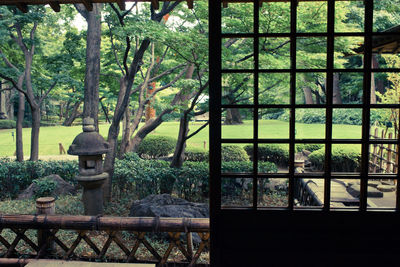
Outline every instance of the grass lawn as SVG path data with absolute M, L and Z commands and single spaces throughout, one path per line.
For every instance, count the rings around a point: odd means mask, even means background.
M 55 155 L 59 154 L 58 143 L 62 143 L 66 151 L 73 140 L 82 130 L 81 126 L 73 126 L 69 127 L 61 126 L 56 126 L 52 127 L 41 127 L 39 143 L 40 141 L 39 155 Z M 259 138 L 275 138 L 280 139 L 285 138 L 289 138 L 289 122 L 273 120 L 259 120 Z M 253 138 L 253 128 L 252 121 L 244 121 L 244 124 L 238 125 L 222 125 L 222 138 Z M 310 124 L 296 123 L 296 138 L 324 138 L 325 132 L 325 124 Z M 16 133 L 14 128 L 5 130 L 0 130 L 0 156 L 12 156 L 15 151 L 15 141 L 13 141 L 12 132 Z M 348 138 L 361 139 L 361 126 L 351 125 L 333 125 L 333 138 Z M 178 133 L 179 122 L 165 122 L 151 134 L 170 136 L 176 138 Z M 208 127 L 187 141 L 189 147 L 203 148 L 205 141 L 208 148 Z M 23 128 L 24 155 L 29 155 L 30 147 L 30 128 Z M 102 124 L 100 127 L 100 134 L 106 137 L 108 130 L 109 124 Z M 194 131 L 204 124 L 202 122 L 190 122 L 190 130 Z

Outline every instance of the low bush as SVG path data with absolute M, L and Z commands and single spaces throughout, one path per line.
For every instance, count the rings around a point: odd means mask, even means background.
M 193 148 L 188 148 L 186 149 L 185 150 L 185 159 L 186 161 L 199 162 L 208 162 L 209 158 L 209 152 L 203 149 Z
M 306 150 L 312 152 L 320 149 L 324 147 L 324 145 L 322 144 L 296 144 L 296 152 L 300 152 L 304 150 Z
M 258 148 L 258 160 L 263 161 L 267 161 L 272 162 L 278 165 L 286 165 L 288 164 L 289 156 L 289 146 L 284 144 L 260 144 Z M 253 152 L 253 147 L 252 145 L 248 145 L 244 147 L 244 148 L 248 155 L 252 158 Z
M 249 157 L 244 148 L 236 145 L 223 145 L 221 148 L 221 158 L 222 162 L 241 161 L 248 161 L 249 159 Z
M 0 129 L 11 129 L 16 128 L 16 122 L 13 120 L 0 120 Z
M 173 152 L 175 148 L 177 140 L 174 138 L 166 136 L 158 136 L 150 135 L 143 139 L 141 143 L 140 143 L 138 147 L 137 152 L 141 157 L 150 158 L 157 158 L 163 156 L 167 156 Z
M 38 198 L 43 197 L 47 197 L 52 195 L 57 186 L 57 182 L 56 182 L 50 178 L 46 177 L 45 178 L 32 180 L 34 181 L 32 182 L 35 183 L 37 187 L 37 189 L 34 194 L 35 199 Z
M 361 156 L 359 148 L 354 146 L 336 145 L 332 147 L 332 171 L 337 172 L 353 172 L 359 170 L 360 164 L 360 160 Z M 309 155 L 309 159 L 315 169 L 319 170 L 323 170 L 324 163 L 325 159 L 325 149 L 322 148 L 313 152 Z
M 71 183 L 76 183 L 75 177 L 78 173 L 78 165 L 77 161 L 39 161 L 35 162 L 29 161 L 20 162 L 12 161 L 9 159 L 0 159 L 0 199 L 11 198 L 15 197 L 20 191 L 28 187 L 33 181 L 33 180 L 47 176 L 51 174 L 56 174 L 65 180 Z

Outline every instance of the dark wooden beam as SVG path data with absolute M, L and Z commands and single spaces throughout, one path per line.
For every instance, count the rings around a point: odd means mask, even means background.
M 151 0 L 151 3 L 154 9 L 157 10 L 159 9 L 159 0 Z
M 89 0 L 82 0 L 82 2 L 85 7 L 88 11 L 92 11 L 93 9 L 93 5 L 91 1 Z
M 193 9 L 193 0 L 187 0 L 187 4 L 189 9 Z
M 16 6 L 21 12 L 26 13 L 29 11 L 27 4 L 23 3 L 16 3 Z
M 122 9 L 122 11 L 127 9 L 126 8 L 125 0 L 117 0 L 117 3 L 121 11 Z
M 60 12 L 61 8 L 59 2 L 50 2 L 49 4 L 52 9 L 56 12 Z
M 227 8 L 228 6 L 228 1 L 223 1 L 223 8 Z

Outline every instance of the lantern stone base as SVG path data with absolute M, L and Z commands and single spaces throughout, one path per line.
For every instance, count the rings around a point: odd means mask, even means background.
M 87 176 L 79 175 L 76 178 L 78 182 L 84 187 L 82 199 L 84 204 L 84 209 L 85 215 L 89 215 L 93 216 L 102 215 L 103 213 L 103 191 L 102 187 L 104 183 L 108 177 L 108 173 L 101 173 L 103 174 Z

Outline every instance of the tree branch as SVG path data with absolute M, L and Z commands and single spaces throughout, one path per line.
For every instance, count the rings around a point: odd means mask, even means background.
M 0 47 L 0 53 L 3 59 L 3 60 L 7 66 L 15 70 L 15 71 L 19 72 L 19 69 L 9 61 L 4 53 Z
M 198 129 L 186 137 L 185 140 L 186 141 L 198 133 L 206 127 L 208 126 L 209 122 L 209 120 Z
M 42 102 L 47 96 L 50 92 L 56 85 L 58 82 L 59 81 L 55 81 L 45 93 L 46 94 L 43 94 L 39 99 L 38 104 L 39 106 Z

